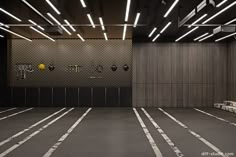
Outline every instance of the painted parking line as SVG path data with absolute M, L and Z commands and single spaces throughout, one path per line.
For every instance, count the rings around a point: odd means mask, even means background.
M 11 147 L 0 154 L 0 157 L 3 157 L 7 155 L 13 151 L 17 148 L 19 147 L 23 144 L 29 140 L 33 137 L 40 133 L 40 132 L 44 130 L 57 121 L 66 115 L 74 109 L 75 108 L 72 108 L 70 109 L 59 116 L 42 127 L 25 138 L 21 141 L 18 142 Z
M 56 112 L 41 120 L 25 129 L 6 139 L 0 142 L 0 146 L 2 146 L 7 143 L 14 139 L 14 138 L 18 137 L 28 131 L 42 123 L 54 116 L 58 114 L 67 108 L 64 108 Z
M 219 117 L 211 114 L 209 113 L 196 108 L 193 109 L 199 112 L 214 118 L 227 123 L 231 125 L 236 126 L 236 123 L 234 123 Z
M 28 109 L 15 113 L 1 118 L 0 117 L 0 121 L 6 119 L 17 115 L 31 110 L 34 108 L 28 108 Z
M 53 153 L 63 142 L 72 132 L 79 124 L 86 116 L 90 111 L 92 108 L 89 108 L 76 122 L 72 125 L 66 133 L 67 134 L 65 134 L 57 141 L 58 142 L 54 144 L 43 157 L 50 157 Z
M 198 134 L 193 131 L 190 129 L 185 125 L 181 122 L 165 111 L 163 109 L 159 108 L 159 110 L 169 117 L 171 119 L 174 121 L 189 132 L 194 136 L 205 144 L 217 153 L 217 156 L 227 157 L 221 150 L 205 139 Z
M 14 110 L 17 108 L 11 108 L 0 112 L 0 114 L 3 113 Z
M 175 153 L 177 157 L 181 157 L 185 156 L 183 154 L 178 148 L 165 133 L 160 127 L 149 114 L 144 108 L 141 108 L 141 109 L 153 125 L 161 135 L 167 143 Z
M 163 157 L 163 156 L 156 144 L 154 140 L 146 126 L 143 121 L 136 109 L 137 108 L 133 108 L 133 110 L 143 130 L 147 138 L 148 139 L 151 146 L 156 156 L 157 157 Z

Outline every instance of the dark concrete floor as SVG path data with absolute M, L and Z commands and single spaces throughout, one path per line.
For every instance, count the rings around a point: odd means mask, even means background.
M 63 139 L 57 147 L 53 147 L 62 136 L 66 134 L 68 130 L 89 108 L 76 108 L 62 116 L 61 115 L 71 108 L 67 108 L 55 115 L 50 117 L 41 123 L 31 128 L 29 127 L 45 118 L 62 109 L 63 108 L 33 108 L 33 109 L 2 120 L 0 120 L 0 157 L 43 157 L 51 147 L 55 151 L 50 155 L 53 157 L 76 157 L 74 156 L 84 157 L 156 157 L 153 148 L 149 143 L 150 137 L 147 137 L 137 117 L 132 108 L 93 108 L 81 121 L 74 129 L 70 131 L 67 137 Z M 182 152 L 182 156 L 190 157 L 213 156 L 209 154 L 202 155 L 203 152 L 214 153 L 214 150 L 189 132 L 188 128 L 225 153 L 229 153 L 230 157 L 236 156 L 236 126 L 227 123 L 199 112 L 191 108 L 185 109 L 164 108 L 165 111 L 188 127 L 187 129 L 181 126 L 157 108 L 144 108 L 147 112 L 159 126 L 174 144 L 175 148 L 178 148 Z M 155 143 L 158 148 L 164 157 L 181 157 L 174 150 L 167 141 L 153 125 L 150 120 L 140 108 L 136 108 L 139 114 Z M 201 110 L 230 121 L 236 123 L 236 114 L 234 114 L 212 108 L 202 108 Z M 10 108 L 0 108 L 0 119 L 7 116 L 21 111 L 28 108 L 18 108 L 7 112 L 1 113 L 1 112 Z M 18 135 L 2 145 L 1 142 L 14 135 Z M 16 134 L 23 131 L 25 132 L 19 135 Z

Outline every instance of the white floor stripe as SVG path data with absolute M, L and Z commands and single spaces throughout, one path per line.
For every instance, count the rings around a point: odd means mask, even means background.
M 53 145 L 43 157 L 50 157 L 53 153 L 62 143 L 71 133 L 79 124 L 85 117 L 90 111 L 92 108 L 89 108 L 76 122 L 72 125 L 66 133 L 67 134 L 65 134 L 58 140 L 56 144 Z
M 148 129 L 147 128 L 139 114 L 135 108 L 133 108 L 133 110 L 143 130 L 147 138 L 148 139 L 151 146 L 156 156 L 157 157 L 163 157 L 163 156 L 156 144 Z
M 184 128 L 188 131 L 194 136 L 197 138 L 209 147 L 214 150 L 217 154 L 217 156 L 227 157 L 221 150 L 205 139 L 198 134 L 193 131 L 190 129 L 185 125 L 181 122 L 168 113 L 163 110 L 164 109 L 159 108 L 160 111 L 162 112 L 178 124 Z
M 209 116 L 215 118 L 219 120 L 227 123 L 231 125 L 236 126 L 236 123 L 234 123 L 219 117 L 211 114 L 209 113 L 196 108 L 193 109 L 195 110 Z
M 17 108 L 11 108 L 0 112 L 0 114 L 3 113 L 14 110 Z
M 28 109 L 15 113 L 4 117 L 0 118 L 0 121 L 6 119 L 17 115 L 28 111 L 34 109 L 32 108 L 28 108 Z
M 21 146 L 23 144 L 29 140 L 33 137 L 35 136 L 48 127 L 63 117 L 75 108 L 72 108 L 70 109 L 62 114 L 63 115 L 58 116 L 58 117 L 51 121 L 47 124 L 42 127 L 25 138 L 21 141 L 20 141 L 11 147 L 0 154 L 0 157 L 3 157 L 7 155 L 13 151 L 17 148 Z
M 67 108 L 64 108 L 52 114 L 36 123 L 23 130 L 8 138 L 0 142 L 0 146 L 2 146 L 7 143 L 14 139 L 14 138 L 18 137 L 28 131 L 42 123 L 54 116 L 58 114 Z
M 161 135 L 171 148 L 175 153 L 177 157 L 181 157 L 185 156 L 183 154 L 178 148 L 165 133 L 160 127 L 149 114 L 144 108 L 141 108 L 144 113 L 148 118 L 153 125 Z

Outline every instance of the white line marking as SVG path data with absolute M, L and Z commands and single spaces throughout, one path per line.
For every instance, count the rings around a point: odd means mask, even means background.
M 25 138 L 21 141 L 19 141 L 19 142 L 15 144 L 11 147 L 0 154 L 0 157 L 3 157 L 15 150 L 15 149 L 19 147 L 23 144 L 29 140 L 33 137 L 35 136 L 48 127 L 57 121 L 61 118 L 65 116 L 67 114 L 75 108 L 72 108 L 70 109 L 62 114 L 63 115 L 58 116 L 58 117 L 51 121 L 47 124 L 42 127 Z
M 223 152 L 218 148 L 202 137 L 201 136 L 190 129 L 185 125 L 175 118 L 168 113 L 163 110 L 164 109 L 159 108 L 160 111 L 162 112 L 178 124 L 188 131 L 194 136 L 204 143 L 205 144 L 216 152 L 218 156 L 226 157 L 228 156 L 225 156 Z
M 148 139 L 151 146 L 156 156 L 157 157 L 163 157 L 163 156 L 156 144 L 154 140 L 146 126 L 143 121 L 136 109 L 137 108 L 133 108 L 133 110 L 143 130 L 147 138 Z
M 17 109 L 15 108 L 10 108 L 12 109 L 5 110 L 0 112 L 0 114 L 3 113 Z
M 193 109 L 195 110 L 209 116 L 215 118 L 219 120 L 227 123 L 231 125 L 236 126 L 236 123 L 234 123 L 219 117 L 211 114 L 209 113 L 196 108 Z
M 171 140 L 160 127 L 149 114 L 144 108 L 141 108 L 145 115 L 146 115 L 153 125 L 161 135 L 171 148 L 176 154 L 177 157 L 182 157 L 184 156 L 180 150 L 175 145 Z
M 6 119 L 17 115 L 28 111 L 34 109 L 32 108 L 28 108 L 28 109 L 15 113 L 4 117 L 0 118 L 0 121 Z
M 65 134 L 57 141 L 58 142 L 54 144 L 43 157 L 50 157 L 53 153 L 62 143 L 71 133 L 79 124 L 85 117 L 90 111 L 92 108 L 90 108 L 76 121 L 66 133 L 67 134 Z
M 14 139 L 15 138 L 21 135 L 35 127 L 40 124 L 54 116 L 66 109 L 67 108 L 64 108 L 52 114 L 40 121 L 21 131 L 10 137 L 0 142 L 0 146 L 2 146 L 7 143 Z

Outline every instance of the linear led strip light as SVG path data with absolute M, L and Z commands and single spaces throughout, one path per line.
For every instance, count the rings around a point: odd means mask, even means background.
M 95 28 L 96 27 L 90 14 L 87 14 L 87 16 L 93 28 Z
M 127 24 L 124 24 L 123 35 L 122 40 L 125 40 L 126 36 L 127 28 Z
M 30 27 L 31 29 L 40 34 L 52 41 L 55 42 L 55 40 L 50 37 L 49 36 L 45 34 L 33 27 Z
M 235 33 L 233 33 L 229 35 L 223 37 L 216 40 L 214 41 L 217 42 L 218 42 L 225 39 L 236 35 L 236 31 Z
M 20 22 L 23 21 L 21 19 L 10 13 L 2 8 L 0 8 L 0 11 L 11 17 L 16 20 Z
M 180 0 L 175 0 L 174 2 L 165 14 L 164 17 L 165 19 L 167 17 L 177 4 L 179 1 Z
M 229 25 L 234 22 L 236 22 L 236 18 L 226 23 L 225 25 Z
M 76 32 L 75 28 L 68 22 L 69 21 L 65 19 L 64 22 L 70 27 L 73 32 Z
M 164 32 L 172 23 L 173 22 L 168 22 L 164 28 L 160 31 L 160 34 L 164 33 Z
M 49 1 L 51 0 L 46 0 L 46 1 L 53 10 L 59 15 L 61 14 L 59 10 Z
M 104 37 L 106 41 L 108 40 L 107 33 L 106 32 L 102 33 L 104 34 Z
M 84 42 L 85 41 L 83 37 L 79 34 L 76 35 Z
M 202 35 L 201 35 L 198 37 L 193 40 L 196 41 L 208 35 L 210 33 L 206 33 Z
M 33 24 L 33 25 L 37 27 L 43 31 L 46 30 L 44 28 L 40 26 L 36 23 L 33 21 L 29 19 L 28 21 Z
M 4 24 L 1 22 L 0 21 L 0 26 L 3 26 L 7 28 L 11 28 L 9 26 Z
M 177 42 L 185 37 L 199 28 L 200 27 L 196 27 L 194 28 L 180 37 L 181 38 L 176 39 L 175 42 Z
M 223 0 L 218 4 L 217 4 L 216 8 L 217 6 L 217 8 L 221 6 L 227 2 L 229 0 Z
M 85 0 L 80 0 L 82 7 L 85 8 L 87 7 L 84 1 Z
M 4 38 L 4 36 L 2 35 L 0 35 L 0 38 Z
M 68 35 L 72 35 L 71 34 L 59 21 L 49 13 L 46 14 L 59 25 L 62 29 L 66 31 Z
M 22 0 L 23 4 L 24 3 L 36 13 L 40 16 L 46 21 L 50 24 L 53 25 L 55 25 L 49 20 L 41 13 L 34 7 L 29 3 L 25 0 Z
M 151 41 L 154 42 L 158 39 L 157 38 L 161 37 L 160 36 L 160 34 L 155 35 L 157 36 Z
M 150 38 L 155 32 L 157 29 L 156 27 L 154 28 L 153 29 L 150 33 L 148 37 Z
M 126 11 L 125 18 L 125 22 L 128 22 L 129 14 L 131 2 L 131 0 L 127 0 Z
M 235 5 L 236 5 L 236 1 L 235 1 L 229 5 L 214 15 L 203 22 L 202 24 L 205 24 L 213 19 L 224 12 L 229 9 Z
M 100 24 L 103 31 L 105 31 L 105 28 L 104 23 L 102 17 L 99 17 Z
M 199 42 L 203 41 L 209 38 L 214 36 L 214 34 L 211 34 L 199 40 Z
M 192 24 L 187 27 L 190 28 L 191 27 L 206 17 L 208 14 L 205 14 L 203 15 L 198 19 L 192 23 Z
M 19 37 L 28 41 L 32 42 L 32 40 L 19 34 L 12 31 L 4 28 L 2 27 L 0 27 L 0 29 L 1 29 L 7 32 Z
M 134 28 L 138 26 L 137 25 L 141 14 L 140 12 L 136 14 L 136 16 L 135 21 L 133 26 Z

